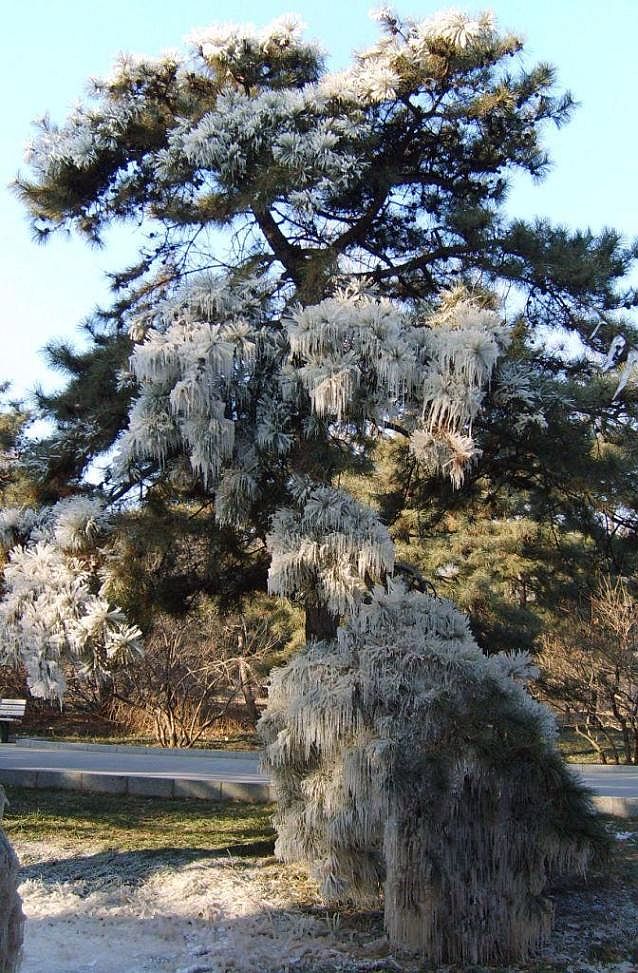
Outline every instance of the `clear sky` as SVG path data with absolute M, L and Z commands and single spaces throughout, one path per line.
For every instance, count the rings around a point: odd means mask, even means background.
M 108 296 L 103 273 L 124 263 L 131 246 L 119 233 L 104 250 L 92 250 L 79 240 L 59 238 L 42 247 L 33 243 L 22 208 L 6 187 L 23 165 L 23 147 L 30 134 L 30 121 L 48 112 L 54 121 L 62 122 L 71 106 L 82 94 L 88 76 L 106 74 L 120 50 L 153 55 L 179 46 L 192 29 L 221 21 L 265 23 L 285 12 L 299 12 L 308 27 L 308 36 L 319 40 L 331 57 L 331 68 L 345 66 L 351 50 L 368 46 L 378 30 L 367 14 L 375 0 L 194 0 L 21 0 L 13 0 L 4 11 L 0 64 L 3 118 L 0 133 L 0 272 L 2 341 L 0 359 L 0 381 L 11 381 L 15 393 L 23 394 L 38 382 L 50 389 L 56 380 L 45 368 L 38 350 L 52 337 L 73 337 L 77 323 Z M 618 227 L 630 240 L 638 236 L 638 143 L 636 119 L 638 0 L 489 0 L 485 3 L 440 3 L 429 0 L 408 0 L 394 5 L 399 13 L 422 18 L 450 4 L 471 11 L 492 8 L 500 24 L 525 36 L 529 61 L 544 60 L 556 64 L 561 85 L 570 89 L 581 105 L 570 125 L 560 131 L 549 131 L 547 141 L 555 166 L 550 176 L 538 187 L 523 179 L 514 188 L 510 202 L 511 210 L 522 216 L 542 215 L 573 226 Z

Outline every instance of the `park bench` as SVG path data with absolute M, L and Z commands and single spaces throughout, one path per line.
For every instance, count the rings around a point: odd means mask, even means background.
M 19 722 L 23 719 L 26 705 L 26 699 L 14 699 L 0 698 L 0 739 L 1 743 L 9 743 L 9 738 L 10 724 Z

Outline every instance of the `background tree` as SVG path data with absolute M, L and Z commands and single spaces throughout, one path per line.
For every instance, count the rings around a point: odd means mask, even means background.
M 73 497 L 37 511 L 27 508 L 5 508 L 0 513 L 0 542 L 7 556 L 0 607 L 1 662 L 25 665 L 29 689 L 36 697 L 61 699 L 65 688 L 64 661 L 72 661 L 76 667 L 100 681 L 113 665 L 140 650 L 140 629 L 130 625 L 121 610 L 109 602 L 99 575 L 99 536 L 108 530 L 109 518 L 101 501 L 83 497 Z
M 543 668 L 542 692 L 573 730 L 595 748 L 604 763 L 609 761 L 638 764 L 638 624 L 635 599 L 623 579 L 611 582 L 608 578 L 603 580 L 577 613 L 571 610 L 561 626 L 547 631 L 544 635 L 539 661 Z
M 538 652 L 543 631 L 560 626 L 569 605 L 575 613 L 597 586 L 601 571 L 614 578 L 636 575 L 636 504 L 635 403 L 629 401 L 615 418 L 609 418 L 608 387 L 591 373 L 591 364 L 578 381 L 567 381 L 563 374 L 550 383 L 553 407 L 545 410 L 546 429 L 526 425 L 516 432 L 517 418 L 512 414 L 483 430 L 483 415 L 478 417 L 475 436 L 483 451 L 480 463 L 466 474 L 465 481 L 457 490 L 447 487 L 431 472 L 420 467 L 410 449 L 398 440 L 375 448 L 375 476 L 348 481 L 359 497 L 373 503 L 390 529 L 400 561 L 411 563 L 443 593 L 470 613 L 475 635 L 485 651 L 521 649 Z M 572 406 L 564 398 L 568 388 Z
M 22 403 L 8 399 L 10 385 L 7 383 L 0 386 L 0 503 L 2 507 L 14 505 L 34 503 L 36 491 L 34 483 L 26 476 L 22 456 L 25 446 L 24 434 L 30 418 Z
M 361 794 L 373 771 L 385 782 L 385 803 L 362 801 L 339 839 L 326 838 L 334 886 L 349 888 L 353 848 L 364 847 L 376 866 L 358 884 L 385 883 L 386 921 L 393 937 L 448 961 L 503 959 L 534 946 L 546 931 L 548 913 L 537 906 L 551 865 L 584 867 L 597 836 L 590 808 L 557 756 L 548 720 L 516 683 L 526 659 L 482 656 L 452 608 L 388 581 L 396 559 L 387 524 L 340 488 L 340 478 L 364 465 L 372 444 L 389 432 L 400 439 L 443 510 L 465 483 L 474 500 L 483 461 L 505 504 L 508 488 L 527 481 L 530 520 L 544 501 L 548 429 L 568 412 L 570 436 L 586 406 L 586 385 L 613 342 L 623 371 L 599 379 L 596 428 L 626 430 L 633 421 L 633 330 L 620 312 L 635 305 L 636 294 L 622 282 L 637 252 L 610 230 L 597 235 L 507 218 L 502 210 L 509 172 L 517 167 L 540 177 L 548 164 L 541 143 L 543 124 L 567 120 L 572 99 L 556 93 L 548 66 L 524 69 L 518 37 L 499 34 L 488 14 L 473 19 L 452 11 L 423 22 L 401 21 L 385 10 L 380 41 L 338 77 L 326 75 L 318 49 L 304 42 L 294 22 L 281 21 L 262 32 L 217 27 L 194 38 L 189 54 L 152 61 L 124 58 L 60 129 L 47 123 L 31 146 L 32 175 L 16 184 L 42 237 L 61 227 L 75 228 L 94 241 L 112 219 L 136 219 L 149 230 L 137 265 L 115 278 L 119 300 L 111 344 L 125 321 L 135 343 L 129 376 L 134 398 L 112 475 L 116 494 L 142 483 L 141 495 L 178 473 L 186 456 L 204 494 L 214 498 L 215 518 L 269 553 L 269 589 L 300 600 L 306 611 L 307 651 L 278 676 L 286 702 L 265 721 L 283 817 L 295 813 L 303 833 L 282 852 L 322 858 L 312 834 L 325 828 L 330 809 L 325 770 L 339 753 L 337 785 Z M 450 936 L 435 921 L 463 886 L 468 846 L 477 852 L 476 882 L 500 864 L 489 896 L 460 897 Z M 456 808 L 462 793 L 463 826 L 453 833 L 444 883 L 432 827 L 434 807 Z M 580 354 L 547 353 L 549 327 L 570 333 Z M 342 675 L 340 702 L 326 718 L 321 688 Z M 468 716 L 479 721 L 472 739 L 451 742 L 448 730 Z M 408 765 L 415 751 L 437 787 L 424 792 Z M 378 722 L 375 716 L 392 678 L 405 692 Z M 477 687 L 499 717 L 492 727 L 470 702 Z M 422 714 L 432 718 L 433 738 L 405 731 Z M 357 728 L 370 750 L 349 752 L 343 737 Z M 84 437 L 83 462 L 109 443 Z M 487 900 L 505 926 L 484 924 Z M 513 301 L 502 310 L 495 295 L 510 286 Z M 319 736 L 301 739 L 301 713 Z M 496 791 L 510 796 L 499 810 L 487 805 Z M 516 803 L 525 769 L 530 801 Z M 408 630 L 397 646 L 388 635 L 401 624 Z M 555 448 L 558 485 L 568 481 Z M 609 506 L 616 519 L 622 511 L 615 494 Z
M 191 747 L 203 738 L 212 727 L 238 719 L 240 713 L 248 728 L 254 730 L 261 713 L 268 670 L 283 658 L 283 653 L 294 632 L 295 618 L 284 604 L 263 596 L 247 605 L 245 612 L 219 614 L 211 602 L 201 602 L 184 617 L 156 616 L 152 628 L 146 634 L 144 655 L 118 670 L 113 679 L 110 703 L 117 719 L 129 725 L 134 724 L 148 732 L 164 747 Z
M 83 330 L 89 344 L 88 351 L 77 352 L 67 343 L 52 341 L 44 350 L 50 367 L 60 373 L 67 381 L 61 392 L 46 394 L 40 389 L 35 391 L 35 401 L 39 416 L 47 420 L 51 428 L 50 433 L 31 445 L 27 459 L 28 467 L 41 486 L 41 501 L 51 503 L 82 489 L 82 479 L 92 459 L 108 451 L 127 420 L 131 394 L 130 386 L 121 381 L 120 374 L 126 367 L 133 343 L 118 322 L 117 312 L 97 313 L 83 324 Z

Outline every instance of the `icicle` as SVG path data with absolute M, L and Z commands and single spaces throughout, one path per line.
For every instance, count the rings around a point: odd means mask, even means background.
M 601 365 L 601 370 L 606 371 L 612 368 L 615 364 L 619 356 L 622 352 L 626 344 L 626 340 L 623 335 L 619 334 L 612 339 L 605 359 Z
M 272 556 L 268 582 L 270 593 L 288 596 L 303 591 L 311 581 L 319 597 L 336 616 L 348 611 L 360 600 L 367 588 L 367 577 L 380 578 L 393 567 L 394 551 L 387 531 L 372 511 L 358 504 L 350 496 L 328 487 L 318 487 L 300 494 L 304 506 L 299 514 L 290 508 L 278 511 L 273 520 L 267 543 Z
M 638 374 L 638 349 L 631 349 L 628 354 L 625 362 L 621 370 L 619 378 L 619 382 L 612 398 L 614 402 L 627 385 L 634 373 Z
M 307 862 L 327 901 L 371 904 L 383 889 L 386 926 L 392 942 L 417 950 L 435 965 L 505 963 L 520 959 L 541 945 L 551 927 L 552 909 L 543 895 L 549 876 L 585 869 L 591 849 L 587 842 L 564 837 L 563 817 L 566 799 L 584 821 L 594 813 L 556 753 L 552 715 L 526 693 L 525 683 L 533 674 L 527 654 L 484 656 L 470 634 L 467 619 L 448 602 L 417 592 L 407 592 L 400 582 L 377 587 L 340 628 L 335 642 L 312 642 L 283 668 L 272 672 L 269 705 L 260 727 L 266 746 L 265 759 L 279 797 L 277 853 L 286 860 Z M 329 508 L 316 496 L 313 516 L 324 524 L 330 520 Z

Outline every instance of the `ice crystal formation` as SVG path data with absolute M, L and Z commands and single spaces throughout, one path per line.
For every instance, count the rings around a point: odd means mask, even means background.
M 63 500 L 51 507 L 37 511 L 8 508 L 0 512 L 0 536 L 7 555 L 3 579 L 3 594 L 0 604 L 1 659 L 5 663 L 23 663 L 30 690 L 34 696 L 61 699 L 65 688 L 64 661 L 72 661 L 80 671 L 90 672 L 98 678 L 111 666 L 140 650 L 140 629 L 130 625 L 121 610 L 109 603 L 96 569 L 97 538 L 108 526 L 109 521 L 102 502 L 79 497 Z
M 556 747 L 553 717 L 527 694 L 525 683 L 532 674 L 525 654 L 484 656 L 472 638 L 466 618 L 448 602 L 389 581 L 387 588 L 379 586 L 339 630 L 335 642 L 314 642 L 272 676 L 268 711 L 261 721 L 266 766 L 274 779 L 278 803 L 276 851 L 284 860 L 310 862 L 327 902 L 372 904 L 383 890 L 386 926 L 392 941 L 422 952 L 434 963 L 502 963 L 526 955 L 543 941 L 551 928 L 552 904 L 544 897 L 549 881 L 561 874 L 584 873 L 590 853 L 587 824 L 593 827 L 593 811 L 583 791 L 561 761 Z M 580 814 L 581 831 L 568 829 Z
M 306 602 L 314 598 L 336 616 L 345 615 L 359 604 L 371 580 L 380 578 L 393 569 L 394 555 L 393 546 L 387 531 L 372 511 L 359 505 L 350 497 L 333 488 L 318 487 L 307 491 L 301 513 L 293 508 L 281 509 L 275 514 L 268 542 L 272 557 L 269 573 L 269 591 L 284 596 L 304 595 Z
M 606 355 L 601 365 L 603 373 L 619 366 L 618 377 L 618 383 L 613 396 L 614 402 L 630 382 L 635 383 L 638 373 L 638 349 L 629 347 L 624 362 L 620 363 L 620 359 L 627 346 L 627 340 L 623 334 L 616 334 L 611 341 Z
M 188 454 L 192 467 L 211 487 L 220 486 L 223 510 L 235 500 L 240 510 L 242 492 L 256 499 L 256 477 L 250 474 L 267 455 L 284 456 L 291 451 L 309 397 L 311 415 L 304 418 L 301 437 L 312 440 L 316 422 L 340 424 L 365 421 L 380 428 L 394 415 L 412 432 L 411 446 L 419 461 L 461 485 L 466 469 L 480 454 L 472 439 L 472 424 L 478 415 L 496 366 L 510 339 L 497 311 L 486 309 L 462 291 L 444 296 L 437 308 L 409 314 L 399 303 L 364 293 L 342 292 L 315 305 L 302 306 L 282 322 L 287 330 L 273 333 L 258 318 L 220 304 L 216 297 L 221 281 L 204 277 L 174 300 L 143 333 L 145 339 L 135 347 L 130 366 L 142 390 L 131 411 L 129 428 L 120 445 L 120 464 L 147 457 L 162 462 L 179 450 Z

